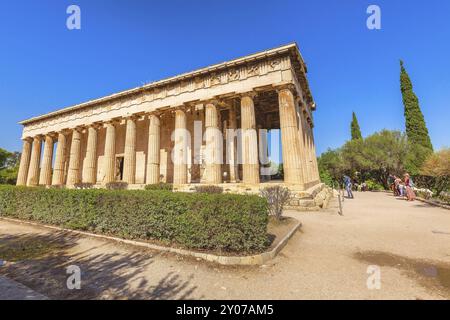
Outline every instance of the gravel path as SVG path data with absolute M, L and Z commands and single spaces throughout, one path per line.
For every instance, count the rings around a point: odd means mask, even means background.
M 181 298 L 200 299 L 450 299 L 450 211 L 418 202 L 409 203 L 385 193 L 355 193 L 355 199 L 344 201 L 344 216 L 338 216 L 335 199 L 331 204 L 331 208 L 321 212 L 302 213 L 291 211 L 285 213 L 302 221 L 303 227 L 275 259 L 266 265 L 255 267 L 224 267 L 168 254 L 142 250 L 107 241 L 58 233 L 45 229 L 0 220 L 0 244 L 4 243 L 3 249 L 26 247 L 29 243 L 40 244 L 40 250 L 29 253 L 22 249 L 22 257 L 16 261 L 0 268 L 0 273 L 41 292 L 51 298 L 154 299 L 177 299 Z M 81 290 L 69 290 L 66 286 L 66 267 L 73 264 L 80 266 L 81 272 Z M 369 275 L 367 271 L 370 265 L 379 266 L 381 283 L 379 289 L 368 289 L 367 282 Z M 0 245 L 0 259 L 3 250 Z

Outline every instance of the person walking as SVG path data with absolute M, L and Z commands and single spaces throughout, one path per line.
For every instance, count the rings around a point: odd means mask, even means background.
M 346 175 L 345 174 L 343 178 L 344 182 L 344 185 L 346 189 L 348 197 L 348 198 L 353 199 L 354 197 L 352 191 L 352 183 L 350 177 Z

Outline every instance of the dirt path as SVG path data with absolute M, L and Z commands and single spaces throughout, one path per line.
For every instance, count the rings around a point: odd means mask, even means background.
M 148 251 L 97 239 L 75 236 L 0 220 L 0 260 L 13 261 L 0 268 L 0 273 L 52 298 L 117 298 L 176 299 L 180 298 L 201 299 L 437 299 L 450 299 L 450 211 L 418 202 L 408 203 L 385 193 L 356 193 L 356 199 L 344 201 L 344 216 L 339 216 L 334 202 L 329 210 L 318 213 L 286 212 L 303 222 L 302 230 L 293 237 L 277 258 L 266 265 L 257 267 L 223 267 L 191 259 Z M 80 266 L 81 272 L 81 290 L 68 290 L 66 286 L 66 267 L 73 264 Z M 381 288 L 369 290 L 366 283 L 369 276 L 367 269 L 372 264 L 380 267 Z

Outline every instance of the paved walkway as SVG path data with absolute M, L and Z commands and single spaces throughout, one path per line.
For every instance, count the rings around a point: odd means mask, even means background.
M 38 245 L 40 249 L 27 254 L 16 262 L 0 269 L 0 273 L 43 293 L 51 298 L 85 298 L 126 299 L 141 298 L 154 299 L 201 298 L 214 299 L 450 299 L 450 211 L 418 202 L 409 203 L 385 193 L 355 193 L 355 199 L 344 201 L 344 216 L 337 215 L 336 200 L 327 211 L 307 213 L 289 212 L 285 213 L 302 221 L 303 227 L 275 259 L 266 265 L 257 267 L 223 267 L 193 259 L 139 249 L 102 240 L 68 235 L 30 226 L 0 221 L 0 243 L 6 243 L 6 247 L 26 247 L 30 243 Z M 81 268 L 81 290 L 68 290 L 66 284 L 66 267 L 73 264 Z M 379 289 L 368 289 L 368 266 L 377 266 L 381 280 Z

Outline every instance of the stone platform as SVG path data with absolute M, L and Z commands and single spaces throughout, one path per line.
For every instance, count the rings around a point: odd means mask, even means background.
M 247 194 L 260 194 L 261 189 L 268 187 L 279 185 L 287 188 L 292 192 L 293 196 L 286 208 L 289 209 L 305 211 L 317 211 L 322 208 L 326 208 L 330 199 L 332 196 L 332 190 L 323 183 L 317 181 L 309 183 L 306 190 L 301 190 L 295 185 L 291 185 L 281 182 L 271 181 L 269 182 L 261 183 L 257 185 L 250 185 L 242 183 L 228 183 L 216 184 L 224 189 L 224 193 Z M 174 191 L 185 192 L 195 192 L 195 186 L 201 186 L 201 184 L 185 184 L 183 185 L 178 185 L 174 186 Z

